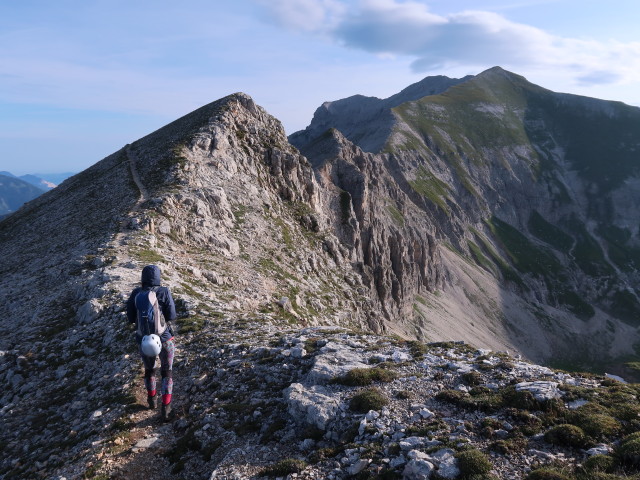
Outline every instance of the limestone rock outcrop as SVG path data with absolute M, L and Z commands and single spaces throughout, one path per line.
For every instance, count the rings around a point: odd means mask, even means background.
M 620 104 L 551 93 L 499 68 L 469 79 L 428 79 L 386 100 L 356 98 L 325 105 L 308 130 L 288 140 L 280 123 L 241 92 L 209 104 L 123 148 L 0 221 L 0 330 L 11 333 L 0 337 L 0 446 L 0 476 L 19 478 L 164 477 L 186 471 L 185 478 L 253 478 L 276 459 L 311 478 L 344 478 L 351 475 L 457 476 L 458 458 L 440 440 L 503 453 L 492 455 L 494 471 L 508 478 L 522 478 L 539 459 L 564 460 L 572 467 L 582 453 L 572 450 L 545 452 L 546 402 L 578 424 L 586 401 L 609 422 L 581 445 L 604 453 L 625 444 L 622 435 L 637 430 L 637 390 L 608 378 L 576 377 L 499 352 L 581 366 L 612 361 L 611 373 L 626 375 L 619 364 L 638 344 L 639 189 L 637 155 L 639 109 Z M 146 409 L 137 350 L 123 302 L 138 283 L 142 266 L 157 263 L 178 309 L 174 423 L 157 426 Z M 354 369 L 358 380 L 377 384 L 373 390 L 339 384 Z M 513 412 L 520 400 L 537 413 Z
M 639 179 L 640 109 L 624 104 L 550 92 L 496 66 L 474 77 L 454 81 L 421 97 L 405 96 L 400 102 L 352 97 L 322 105 L 307 128 L 288 137 L 313 164 L 326 192 L 333 192 L 334 213 L 340 198 L 342 217 L 333 222 L 335 234 L 350 249 L 387 320 L 387 328 L 427 339 L 459 338 L 488 344 L 496 339 L 507 349 L 515 349 L 534 359 L 589 366 L 610 361 L 619 365 L 625 355 L 636 355 L 640 339 L 636 330 L 640 313 L 640 291 L 637 286 L 640 267 L 640 217 L 634 207 L 640 200 Z

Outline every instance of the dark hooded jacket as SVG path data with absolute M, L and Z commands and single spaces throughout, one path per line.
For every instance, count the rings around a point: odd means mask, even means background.
M 137 323 L 137 312 L 135 304 L 135 298 L 140 291 L 147 289 L 154 289 L 160 309 L 166 321 L 170 322 L 176 319 L 176 311 L 174 302 L 169 289 L 161 286 L 161 273 L 160 268 L 155 265 L 149 265 L 143 268 L 141 276 L 141 287 L 134 288 L 126 304 L 127 316 L 130 323 Z M 160 337 L 163 343 L 173 337 L 173 333 L 170 323 L 168 323 L 167 328 Z M 137 340 L 140 344 L 142 338 L 137 335 Z

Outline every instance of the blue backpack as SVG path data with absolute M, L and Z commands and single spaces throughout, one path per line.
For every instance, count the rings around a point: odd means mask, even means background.
M 166 330 L 167 325 L 163 315 L 160 310 L 156 294 L 154 289 L 146 289 L 141 291 L 136 295 L 135 302 L 137 313 L 137 334 L 140 336 L 155 334 L 159 336 Z

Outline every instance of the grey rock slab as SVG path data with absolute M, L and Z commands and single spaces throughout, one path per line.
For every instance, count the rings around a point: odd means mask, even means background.
M 455 455 L 455 451 L 450 448 L 443 448 L 429 455 L 429 460 L 438 465 L 445 459 L 451 457 Z
M 83 324 L 89 324 L 93 322 L 98 316 L 101 312 L 103 307 L 97 299 L 92 298 L 81 306 L 78 310 L 76 316 L 78 323 Z
M 600 455 L 604 455 L 609 454 L 612 450 L 611 446 L 610 446 L 606 444 L 598 444 L 593 447 L 587 450 L 586 453 L 590 456 L 600 454 Z
M 292 358 L 300 358 L 304 357 L 307 353 L 305 349 L 302 347 L 295 347 L 290 350 Z
M 139 440 L 134 446 L 133 448 L 133 452 L 149 448 L 155 445 L 160 439 L 158 436 L 153 436 Z
M 368 423 L 366 418 L 362 419 L 359 425 L 358 432 L 358 433 L 361 437 L 364 433 L 366 429 Z
M 365 361 L 362 354 L 352 348 L 336 342 L 330 342 L 320 349 L 320 354 L 316 355 L 313 366 L 306 378 L 306 382 L 312 384 L 322 384 L 326 383 L 334 378 L 345 375 L 349 371 L 355 368 L 372 368 Z
M 434 416 L 434 413 L 428 409 L 424 408 L 419 411 L 420 416 L 425 419 L 432 418 L 430 417 Z
M 605 373 L 605 376 L 606 378 L 615 380 L 624 384 L 628 383 L 621 377 L 613 374 Z
M 334 417 L 339 408 L 339 401 L 332 397 L 324 387 L 317 385 L 306 387 L 299 383 L 294 383 L 284 391 L 284 396 L 288 406 L 288 412 L 296 421 L 315 426 L 321 430 L 326 430 L 328 424 Z
M 561 397 L 562 394 L 558 387 L 558 383 L 549 381 L 534 381 L 532 382 L 524 382 L 518 383 L 515 387 L 517 391 L 527 391 L 531 392 L 536 400 L 541 401 L 545 401 Z
M 389 465 L 391 468 L 395 468 L 404 465 L 407 461 L 405 457 L 401 455 L 402 456 L 395 457 L 390 460 Z
M 351 475 L 356 475 L 366 468 L 371 462 L 373 460 L 369 459 L 360 459 L 355 463 L 350 466 L 347 470 L 350 476 Z
M 380 417 L 380 413 L 374 410 L 369 410 L 369 412 L 365 415 L 365 419 L 369 421 L 372 421 L 377 419 Z
M 552 376 L 554 372 L 550 368 L 538 365 L 531 364 L 523 362 L 518 362 L 514 364 L 514 369 L 518 376 L 526 378 L 538 377 L 543 376 Z
M 404 362 L 412 360 L 412 356 L 409 354 L 400 350 L 395 349 L 391 355 L 391 359 L 395 362 L 397 363 Z
M 20 370 L 25 370 L 29 367 L 29 363 L 28 359 L 24 356 L 23 357 L 22 355 L 17 357 L 16 362 L 17 365 Z
M 404 439 L 398 443 L 402 450 L 407 451 L 412 450 L 421 446 L 422 446 L 424 439 L 421 437 L 417 437 L 413 436 Z
M 405 480 L 426 480 L 430 478 L 435 469 L 433 464 L 426 460 L 420 459 L 415 459 L 409 461 L 405 467 L 402 474 L 402 478 Z
M 424 460 L 428 460 L 429 458 L 427 454 L 426 453 L 419 450 L 412 450 L 407 453 L 407 457 L 411 460 L 418 459 Z
M 438 476 L 445 479 L 454 479 L 458 477 L 461 473 L 459 468 L 457 459 L 452 455 L 450 455 L 442 459 L 438 466 Z

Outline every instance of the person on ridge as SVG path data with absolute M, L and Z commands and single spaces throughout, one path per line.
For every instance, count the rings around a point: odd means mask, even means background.
M 176 319 L 176 311 L 174 302 L 169 288 L 161 286 L 161 272 L 159 267 L 155 265 L 148 265 L 143 268 L 141 276 L 141 286 L 134 289 L 126 303 L 127 316 L 130 323 L 136 323 L 136 338 L 145 371 L 144 382 L 148 396 L 147 401 L 150 409 L 155 409 L 157 405 L 157 397 L 155 368 L 156 356 L 160 356 L 162 381 L 161 386 L 162 403 L 161 414 L 163 421 L 168 420 L 171 409 L 171 401 L 173 385 L 172 374 L 172 368 L 175 351 L 174 335 L 169 322 Z

